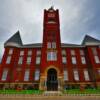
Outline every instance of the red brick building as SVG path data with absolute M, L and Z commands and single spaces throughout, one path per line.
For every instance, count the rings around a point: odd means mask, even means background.
M 84 86 L 85 88 L 90 87 L 95 87 L 100 86 L 100 40 L 98 40 L 90 36 L 86 35 L 83 40 L 82 44 L 78 45 L 77 44 L 73 44 L 61 43 L 60 32 L 60 28 L 59 13 L 58 8 L 56 11 L 52 6 L 49 10 L 44 10 L 44 14 L 43 33 L 43 43 L 31 44 L 24 45 L 22 42 L 19 31 L 14 34 L 11 38 L 6 41 L 4 45 L 5 49 L 1 64 L 0 71 L 0 88 L 15 88 L 19 87 L 25 89 L 30 89 L 35 88 L 33 89 L 48 90 L 61 90 L 71 88 L 77 88 L 81 86 Z

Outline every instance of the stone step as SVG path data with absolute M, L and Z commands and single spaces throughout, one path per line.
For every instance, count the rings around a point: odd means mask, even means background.
M 62 95 L 62 92 L 60 91 L 45 91 L 43 94 L 43 95 L 48 96 L 58 96 Z

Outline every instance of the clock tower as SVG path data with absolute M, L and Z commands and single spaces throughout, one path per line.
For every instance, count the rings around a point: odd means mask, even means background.
M 59 13 L 58 9 L 56 10 L 52 7 L 47 10 L 44 10 L 44 15 L 43 30 L 43 37 L 42 52 L 42 60 L 43 58 L 41 65 L 41 78 L 44 77 L 45 77 L 44 81 L 45 80 L 47 90 L 53 90 L 51 89 L 58 90 L 59 83 L 59 79 L 62 75 L 61 74 L 63 70 L 61 66 L 61 46 L 60 31 L 59 15 Z M 43 79 L 42 80 L 43 82 Z M 53 83 L 50 83 L 51 82 Z

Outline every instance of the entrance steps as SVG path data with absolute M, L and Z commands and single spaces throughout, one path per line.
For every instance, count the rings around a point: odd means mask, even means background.
M 62 94 L 62 92 L 60 91 L 46 91 L 42 94 L 45 96 L 61 96 Z

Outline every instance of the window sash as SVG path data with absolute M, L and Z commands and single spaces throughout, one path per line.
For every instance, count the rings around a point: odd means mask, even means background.
M 41 51 L 39 49 L 36 54 L 37 54 L 37 56 L 41 55 Z
M 62 50 L 62 55 L 66 56 L 66 51 L 64 50 Z
M 30 70 L 28 69 L 25 70 L 24 81 L 29 81 L 29 78 Z
M 40 64 L 41 60 L 41 58 L 40 57 L 36 57 L 36 64 Z
M 9 50 L 9 55 L 13 54 L 13 48 L 12 48 L 10 49 Z
M 77 81 L 79 81 L 79 75 L 77 70 L 74 70 L 74 79 Z
M 71 55 L 75 56 L 73 55 L 75 55 L 75 50 L 71 50 Z
M 76 57 L 72 57 L 72 64 L 76 64 L 77 62 L 76 61 Z
M 27 64 L 30 64 L 31 62 L 31 57 L 27 57 Z
M 7 79 L 8 69 L 4 69 L 2 75 L 2 79 L 0 80 L 5 81 Z
M 50 49 L 51 47 L 51 42 L 48 42 L 47 44 L 47 48 Z
M 28 56 L 31 56 L 32 54 L 32 50 L 29 50 L 28 52 Z
M 23 57 L 19 57 L 18 64 L 22 64 L 23 62 Z
M 62 57 L 62 63 L 66 64 L 67 63 L 66 58 L 67 57 Z
M 80 50 L 80 55 L 84 55 L 84 51 L 82 50 Z
M 100 60 L 98 56 L 94 56 L 95 61 L 97 64 L 100 63 Z
M 11 60 L 11 56 L 8 56 L 6 62 L 6 64 L 10 64 Z
M 39 80 L 40 72 L 41 71 L 37 70 L 35 72 L 35 81 L 38 81 Z
M 56 42 L 52 42 L 52 48 L 55 49 L 56 47 Z
M 86 64 L 86 62 L 85 57 L 81 57 L 81 60 L 82 64 Z
M 64 81 L 68 81 L 68 71 L 66 70 L 64 70 Z
M 22 51 L 24 50 L 20 51 L 20 56 L 23 56 L 24 55 L 24 51 Z
M 85 81 L 89 81 L 90 79 L 89 80 L 89 75 L 88 70 L 85 69 L 84 71 L 84 75 Z
M 56 61 L 57 59 L 57 53 L 55 52 L 48 52 L 47 55 L 47 61 Z
M 93 55 L 97 55 L 97 51 L 95 47 L 92 48 Z

